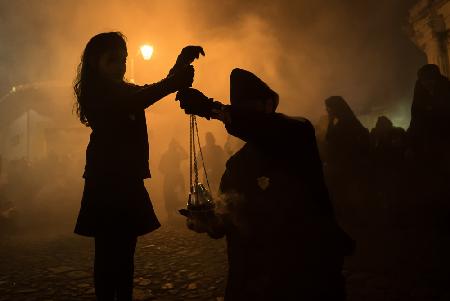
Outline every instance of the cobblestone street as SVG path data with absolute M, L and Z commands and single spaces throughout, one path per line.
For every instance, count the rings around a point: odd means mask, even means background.
M 136 253 L 135 300 L 222 300 L 226 279 L 227 266 L 224 240 L 213 240 L 204 235 L 196 234 L 183 228 L 164 227 L 139 239 Z M 67 234 L 48 238 L 7 237 L 0 242 L 0 301 L 46 301 L 95 300 L 92 276 L 93 254 L 93 239 Z M 400 235 L 385 236 L 381 240 L 372 232 L 370 243 L 361 242 L 358 246 L 358 252 L 355 256 L 348 258 L 344 272 L 347 279 L 348 301 L 375 301 L 406 300 L 411 301 L 450 300 L 450 293 L 446 285 L 448 278 L 445 268 L 427 267 L 419 257 L 415 259 L 407 244 L 408 238 L 403 241 L 397 239 Z M 395 252 L 393 245 L 403 244 L 407 249 L 400 248 Z M 364 234 L 370 234 L 366 228 Z
M 139 238 L 136 255 L 135 286 L 135 300 L 216 300 L 222 296 L 225 284 L 226 266 L 225 244 L 223 240 L 212 240 L 203 235 L 197 235 L 187 230 L 172 228 L 163 228 L 149 235 Z M 72 235 L 70 236 L 38 241 L 9 239 L 2 242 L 0 254 L 0 301 L 41 300 L 95 300 L 92 276 L 93 254 L 94 248 L 92 239 Z

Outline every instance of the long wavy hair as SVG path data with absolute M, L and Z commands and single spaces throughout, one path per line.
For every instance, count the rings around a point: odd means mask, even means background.
M 99 72 L 98 67 L 99 60 L 102 55 L 109 51 L 116 50 L 126 50 L 126 37 L 120 32 L 104 32 L 96 35 L 90 39 L 85 48 L 81 57 L 81 61 L 77 68 L 77 72 L 73 87 L 76 98 L 74 109 L 78 117 L 82 124 L 89 126 L 89 124 L 86 113 L 86 106 L 89 101 L 95 101 L 91 96 L 97 89 L 98 91 L 102 79 Z

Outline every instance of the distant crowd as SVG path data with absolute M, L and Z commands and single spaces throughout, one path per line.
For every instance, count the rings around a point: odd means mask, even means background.
M 328 126 L 325 135 L 318 137 L 324 169 L 331 195 L 340 218 L 344 222 L 357 223 L 384 223 L 400 226 L 400 224 L 417 225 L 450 229 L 449 215 L 450 209 L 450 189 L 448 184 L 450 179 L 450 84 L 448 79 L 442 75 L 436 65 L 429 64 L 419 69 L 411 110 L 411 120 L 409 128 L 405 129 L 397 127 L 385 116 L 379 116 L 375 127 L 370 131 L 362 125 L 345 100 L 339 96 L 334 96 L 324 100 L 328 115 Z
M 31 229 L 37 225 L 62 229 L 65 224 L 69 230 L 73 225 L 73 220 L 68 218 L 79 205 L 80 191 L 82 184 L 81 174 L 83 166 L 82 157 L 61 156 L 51 152 L 47 156 L 30 162 L 24 158 L 6 161 L 2 160 L 0 187 L 0 234 L 9 234 L 19 230 Z
M 380 116 L 374 128 L 370 131 L 364 127 L 343 97 L 333 96 L 324 100 L 328 118 L 325 132 L 316 131 L 318 143 L 328 186 L 338 217 L 344 224 L 355 225 L 379 223 L 391 226 L 404 223 L 417 224 L 418 219 L 431 226 L 437 224 L 441 229 L 450 227 L 450 201 L 450 189 L 448 183 L 450 179 L 450 85 L 448 79 L 442 75 L 438 67 L 430 64 L 419 69 L 411 111 L 411 121 L 408 129 L 397 127 L 385 116 Z M 68 202 L 61 201 L 58 195 L 73 198 L 76 208 L 81 182 L 82 158 L 61 158 L 53 153 L 46 158 L 31 163 L 24 159 L 13 160 L 2 165 L 3 180 L 0 184 L 0 223 L 6 225 L 16 218 L 19 211 L 30 212 L 30 219 L 33 212 L 44 212 L 57 214 L 68 210 Z M 187 184 L 180 163 L 188 158 L 186 151 L 174 138 L 160 160 L 158 168 L 164 176 L 163 195 L 169 220 L 177 217 L 177 210 L 185 205 L 187 194 Z M 242 141 L 229 135 L 224 146 L 216 144 L 214 134 L 207 132 L 203 153 L 212 191 L 217 191 L 227 158 L 243 145 Z

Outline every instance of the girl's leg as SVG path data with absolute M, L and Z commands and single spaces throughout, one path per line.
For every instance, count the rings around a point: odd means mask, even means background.
M 137 241 L 137 237 L 122 237 L 116 246 L 117 250 L 117 301 L 132 301 L 133 288 L 134 272 L 134 257 L 136 246 Z
M 95 237 L 95 250 L 94 273 L 95 293 L 98 301 L 113 301 L 115 298 L 115 294 L 116 288 L 114 276 L 116 268 L 115 263 L 114 249 L 116 245 L 111 237 L 102 236 L 100 237 Z

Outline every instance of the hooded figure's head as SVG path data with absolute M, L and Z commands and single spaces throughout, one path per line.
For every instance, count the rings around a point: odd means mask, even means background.
M 274 113 L 279 103 L 279 97 L 277 93 L 270 88 L 270 87 L 254 74 L 246 70 L 236 68 L 232 70 L 230 77 L 230 101 L 232 106 L 236 106 L 252 110 L 263 111 L 267 113 Z
M 438 66 L 434 64 L 426 64 L 419 69 L 417 75 L 419 80 L 423 81 L 430 80 L 437 80 L 442 76 L 440 70 Z
M 326 109 L 327 109 L 329 115 L 337 117 L 338 119 L 346 121 L 347 120 L 352 120 L 356 118 L 355 114 L 354 113 L 351 108 L 343 97 L 339 96 L 331 96 L 325 100 Z
M 382 116 L 378 117 L 375 128 L 380 131 L 385 131 L 389 130 L 393 128 L 393 124 L 391 120 L 385 116 Z
M 434 94 L 436 87 L 439 83 L 444 77 L 441 73 L 441 72 L 438 66 L 434 64 L 427 64 L 420 68 L 417 74 L 418 76 L 418 83 L 427 90 L 429 94 Z

